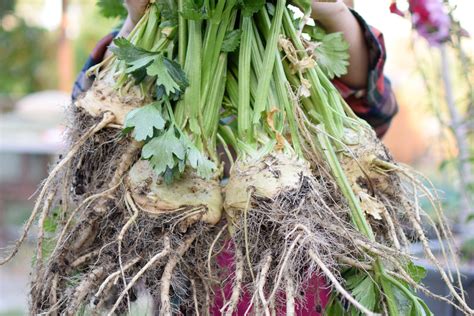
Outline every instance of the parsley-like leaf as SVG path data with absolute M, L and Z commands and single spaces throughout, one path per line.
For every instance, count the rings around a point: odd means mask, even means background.
M 184 145 L 176 135 L 175 127 L 171 127 L 170 129 L 160 136 L 154 138 L 143 147 L 142 152 L 142 158 L 150 160 L 150 163 L 157 174 L 162 175 L 169 169 L 172 170 L 179 166 L 179 161 L 183 161 L 186 156 L 186 148 Z
M 152 77 L 156 76 L 157 93 L 157 99 L 161 99 L 165 96 L 172 100 L 178 100 L 189 84 L 185 73 L 179 64 L 165 57 L 161 53 L 151 52 L 136 46 L 124 38 L 119 38 L 113 41 L 116 46 L 111 48 L 112 52 L 116 55 L 118 59 L 123 61 L 127 64 L 127 68 L 126 72 L 132 74 L 137 83 L 141 82 L 147 75 Z
M 189 20 L 200 20 L 207 19 L 209 16 L 208 11 L 203 0 L 184 0 L 183 6 L 183 10 L 184 11 L 180 12 L 183 17 Z
M 159 0 L 155 2 L 159 10 L 161 17 L 161 21 L 160 26 L 161 28 L 168 27 L 177 26 L 178 22 L 178 14 L 176 10 L 172 8 L 168 0 Z
M 239 0 L 239 1 L 243 14 L 247 16 L 251 16 L 256 13 L 258 12 L 262 9 L 266 2 L 265 0 Z
M 133 76 L 137 84 L 141 82 L 145 79 L 146 75 L 146 68 L 153 62 L 157 55 L 157 53 L 150 52 L 146 50 L 136 46 L 126 39 L 121 37 L 114 40 L 115 46 L 111 47 L 111 51 L 115 54 L 118 59 L 124 61 L 127 66 L 126 72 Z
M 215 169 L 216 169 L 216 165 L 210 160 L 206 157 L 187 139 L 183 139 L 186 145 L 187 149 L 187 161 L 192 168 L 196 169 L 199 176 L 203 178 L 208 179 L 212 176 Z
M 343 34 L 339 32 L 327 34 L 323 36 L 320 36 L 321 32 L 315 33 L 320 37 L 319 42 L 315 49 L 316 61 L 321 68 L 330 79 L 341 76 L 347 73 L 347 67 L 349 64 L 349 52 L 348 54 L 349 44 L 345 40 Z
M 427 273 L 426 269 L 424 267 L 417 265 L 412 262 L 409 262 L 406 268 L 406 271 L 414 281 L 418 283 L 420 282 L 426 277 Z
M 181 96 L 184 92 L 189 83 L 186 77 L 185 73 L 182 69 L 179 64 L 166 58 L 162 55 L 158 55 L 154 60 L 152 64 L 147 68 L 147 72 L 149 76 L 156 76 L 157 78 L 156 84 L 158 88 L 157 94 L 158 100 L 165 95 L 175 100 Z
M 109 18 L 125 18 L 127 15 L 127 11 L 123 4 L 123 0 L 99 0 L 97 1 L 97 5 L 99 8 L 100 12 L 104 17 Z
M 352 294 L 355 299 L 364 306 L 370 310 L 374 311 L 378 301 L 377 296 L 377 288 L 375 283 L 373 279 L 368 275 L 363 275 L 357 274 L 347 279 L 348 287 L 352 290 Z
M 166 123 L 162 116 L 162 115 L 157 103 L 153 103 L 143 107 L 130 111 L 127 116 L 125 121 L 125 125 L 124 132 L 128 133 L 133 130 L 134 138 L 138 141 L 143 141 L 151 137 L 155 134 L 155 130 L 162 131 Z
M 123 37 L 119 37 L 113 41 L 115 45 L 109 49 L 115 54 L 118 59 L 123 61 L 129 65 L 134 65 L 138 63 L 147 64 L 142 61 L 144 60 L 148 60 L 148 64 L 157 53 L 150 52 L 134 45 L 129 41 Z
M 411 300 L 407 297 L 405 293 L 398 288 L 398 287 L 391 285 L 392 292 L 394 296 L 395 300 L 395 304 L 396 304 L 399 315 L 410 315 L 413 307 L 413 304 Z M 416 314 L 419 315 L 423 315 L 421 314 Z
M 241 39 L 241 30 L 233 30 L 233 31 L 226 33 L 225 37 L 223 41 L 221 50 L 222 52 L 226 52 L 228 53 L 233 52 L 239 47 Z

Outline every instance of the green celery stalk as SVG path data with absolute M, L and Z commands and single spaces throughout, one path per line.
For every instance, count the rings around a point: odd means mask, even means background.
M 238 88 L 238 121 L 237 119 L 239 139 L 240 138 L 252 143 L 253 140 L 251 124 L 252 111 L 250 103 L 250 97 L 251 95 L 250 90 L 251 74 L 252 52 L 252 17 L 248 16 L 243 16 L 241 19 L 241 27 L 242 31 L 239 55 L 238 75 L 239 79 Z
M 262 112 L 265 110 L 268 103 L 268 96 L 270 87 L 270 83 L 273 72 L 275 60 L 275 51 L 278 47 L 277 45 L 282 25 L 283 14 L 286 8 L 286 1 L 282 0 L 277 0 L 276 9 L 270 32 L 270 36 L 266 44 L 265 53 L 263 61 L 263 73 L 259 74 L 259 78 L 257 91 L 257 95 L 254 102 L 255 106 L 253 116 L 253 124 L 256 125 L 260 124 L 261 116 Z

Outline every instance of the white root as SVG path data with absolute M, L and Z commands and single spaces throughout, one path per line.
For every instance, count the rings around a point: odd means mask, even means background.
M 204 309 L 205 315 L 209 315 L 211 301 L 210 296 L 210 291 L 208 286 L 204 281 L 203 284 L 205 291 L 205 300 Z
M 270 316 L 270 311 L 268 306 L 268 302 L 265 297 L 264 289 L 266 281 L 266 278 L 271 265 L 272 259 L 271 255 L 269 253 L 263 260 L 263 265 L 260 274 L 258 282 L 258 291 L 262 306 L 266 316 Z
M 373 266 L 370 264 L 362 263 L 349 257 L 343 256 L 338 256 L 337 258 L 340 263 L 354 267 L 363 271 L 369 271 L 373 270 Z
M 85 142 L 92 136 L 104 128 L 115 119 L 114 115 L 108 112 L 104 114 L 104 115 L 101 121 L 89 129 L 76 143 L 69 151 L 67 155 L 55 166 L 44 183 L 31 214 L 20 237 L 15 244 L 13 251 L 5 258 L 0 261 L 0 266 L 10 261 L 16 254 L 26 238 L 44 200 L 44 198 L 53 180 L 59 172 L 76 154 Z
M 99 298 L 102 293 L 110 282 L 117 278 L 125 271 L 126 271 L 132 267 L 140 261 L 141 259 L 140 257 L 136 257 L 120 269 L 115 272 L 111 274 L 103 281 L 98 290 L 94 296 L 96 299 Z
M 193 299 L 194 304 L 195 314 L 196 316 L 200 316 L 199 307 L 199 305 L 197 297 L 197 291 L 195 281 L 194 279 L 191 279 L 191 283 Z
M 289 316 L 294 316 L 295 314 L 295 291 L 294 284 L 291 278 L 292 277 L 287 277 L 286 280 L 286 315 Z
M 88 261 L 92 258 L 96 256 L 100 253 L 100 249 L 99 249 L 88 253 L 78 258 L 71 264 L 71 268 L 76 268 L 80 266 Z
M 316 263 L 326 276 L 331 282 L 336 289 L 338 293 L 339 293 L 346 299 L 355 307 L 363 313 L 369 316 L 380 316 L 380 314 L 375 313 L 369 310 L 361 304 L 341 285 L 337 279 L 322 261 L 316 253 L 311 249 L 308 252 L 308 253 L 312 260 Z
M 236 248 L 235 253 L 235 279 L 230 300 L 227 305 L 222 308 L 226 311 L 223 314 L 226 316 L 232 316 L 240 298 L 243 275 L 244 265 L 241 250 Z
M 256 281 L 255 280 L 255 277 L 254 277 L 252 264 L 250 258 L 249 244 L 248 237 L 248 225 L 247 220 L 248 212 L 250 208 L 251 200 L 253 192 L 253 190 L 249 190 L 248 195 L 245 208 L 243 214 L 244 212 L 244 233 L 245 249 L 245 253 L 250 274 L 251 274 L 252 280 Z
M 133 157 L 134 158 L 143 146 L 142 143 L 136 141 L 132 139 L 130 143 L 127 148 L 127 151 L 123 154 L 119 164 L 115 173 L 113 177 L 110 182 L 109 187 L 113 187 L 120 183 L 121 183 L 123 175 L 129 170 L 134 161 Z
M 119 164 L 119 166 L 115 172 L 113 177 L 111 181 L 108 186 L 108 189 L 102 192 L 93 195 L 87 198 L 78 206 L 72 211 L 67 220 L 56 243 L 55 248 L 52 253 L 52 257 L 56 254 L 67 232 L 69 227 L 74 219 L 76 215 L 83 207 L 87 205 L 87 207 L 94 201 L 102 197 L 106 197 L 112 194 L 117 190 L 121 183 L 123 177 L 125 173 L 129 168 L 133 161 L 133 157 L 137 152 L 140 148 L 140 142 L 132 141 L 129 148 L 123 155 Z
M 396 249 L 399 251 L 401 251 L 401 245 L 397 236 L 396 230 L 394 224 L 390 215 L 386 207 L 382 207 L 382 215 L 387 224 L 389 229 L 389 233 Z
M 227 228 L 229 224 L 225 224 L 218 233 L 211 244 L 208 254 L 207 262 L 208 268 L 208 277 L 212 279 L 212 270 L 211 265 L 212 253 L 215 246 L 221 236 Z
M 72 299 L 67 310 L 66 314 L 71 316 L 75 315 L 80 305 L 84 300 L 90 292 L 90 289 L 93 285 L 96 282 L 106 273 L 107 267 L 103 266 L 95 269 L 85 278 L 83 280 L 78 286 L 75 291 Z
M 411 223 L 422 243 L 426 255 L 431 262 L 435 265 L 443 280 L 447 286 L 451 294 L 459 303 L 467 314 L 474 314 L 474 310 L 469 307 L 466 303 L 462 283 L 458 266 L 456 263 L 454 264 L 456 271 L 458 282 L 458 286 L 460 287 L 461 295 L 459 295 L 458 291 L 454 288 L 451 273 L 448 275 L 434 255 L 430 247 L 429 242 L 418 220 L 415 217 L 417 216 L 410 215 L 408 217 Z M 437 206 L 435 202 L 436 200 L 428 189 L 426 189 L 420 181 L 410 174 L 410 173 L 407 169 L 379 159 L 374 159 L 373 163 L 377 166 L 390 171 L 399 171 L 409 179 L 418 185 L 427 195 L 430 201 L 435 209 L 440 220 L 444 220 L 438 204 Z M 448 227 L 441 222 L 441 231 L 448 239 L 452 239 L 452 235 Z M 455 253 L 452 248 L 451 243 L 448 243 L 449 251 L 454 258 Z
M 124 269 L 122 261 L 122 242 L 125 235 L 131 225 L 135 222 L 138 217 L 139 213 L 139 211 L 134 202 L 129 192 L 126 192 L 125 195 L 126 201 L 126 205 L 131 208 L 132 208 L 133 212 L 133 214 L 130 218 L 122 228 L 117 239 L 118 247 L 118 255 L 119 265 L 121 273 L 124 286 L 125 287 L 127 287 L 127 284 L 125 276 Z M 127 295 L 127 299 L 129 299 L 128 293 Z M 130 306 L 130 302 L 128 302 L 128 306 Z
M 164 249 L 160 252 L 153 256 L 140 270 L 132 279 L 125 289 L 121 293 L 114 305 L 107 315 L 112 316 L 120 304 L 124 297 L 146 271 L 153 266 L 160 260 L 169 254 L 171 250 L 170 242 L 169 237 L 165 236 L 164 239 Z
M 160 316 L 172 316 L 172 311 L 169 292 L 170 292 L 172 274 L 174 269 L 179 261 L 190 247 L 196 238 L 196 233 L 193 233 L 184 241 L 172 255 L 169 259 L 166 265 L 162 276 L 160 290 L 161 301 Z
M 58 274 L 55 274 L 53 278 L 51 290 L 50 295 L 50 302 L 53 309 L 57 304 L 58 300 L 57 299 L 57 294 L 58 278 L 59 278 Z M 54 310 L 50 311 L 51 315 L 55 316 L 58 313 Z
M 53 200 L 55 196 L 55 191 L 51 191 L 48 195 L 44 203 L 42 212 L 41 213 L 38 224 L 38 230 L 37 255 L 37 266 L 36 270 L 37 272 L 42 269 L 41 268 L 43 264 L 43 251 L 44 231 L 44 227 L 45 221 L 48 215 Z
M 295 238 L 291 244 L 286 255 L 285 256 L 280 268 L 276 281 L 273 283 L 275 284 L 272 292 L 268 299 L 269 301 L 273 301 L 277 292 L 283 276 L 283 274 L 286 270 L 286 266 L 292 253 L 302 236 L 300 232 Z
M 459 295 L 458 291 L 454 287 L 449 277 L 441 265 L 432 252 L 427 238 L 424 233 L 422 228 L 418 221 L 410 216 L 408 216 L 421 241 L 423 245 L 424 249 L 426 255 L 430 260 L 437 268 L 439 273 L 440 273 L 441 277 L 444 281 L 450 292 L 453 296 L 464 309 L 465 312 L 471 315 L 474 315 L 474 310 L 469 307 L 463 297 Z
M 78 206 L 71 213 L 62 230 L 57 240 L 56 245 L 52 253 L 52 257 L 54 257 L 59 249 L 68 231 L 68 229 L 74 219 L 76 214 L 78 213 L 81 208 L 88 204 L 93 202 L 93 201 L 105 196 L 109 195 L 117 189 L 119 185 L 117 185 L 107 190 L 91 196 L 87 198 Z

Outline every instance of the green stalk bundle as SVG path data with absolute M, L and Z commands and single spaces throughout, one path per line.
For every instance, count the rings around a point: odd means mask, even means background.
M 247 313 L 271 315 L 284 308 L 289 316 L 304 299 L 307 280 L 318 274 L 333 290 L 325 315 L 433 315 L 424 302 L 416 295 L 420 292 L 445 301 L 467 314 L 474 314 L 466 303 L 457 266 L 447 272 L 431 249 L 423 229 L 428 223 L 441 241 L 453 238 L 434 194 L 422 184 L 423 178 L 407 168 L 396 164 L 367 123 L 356 117 L 329 79 L 343 75 L 348 61 L 347 46 L 341 34 L 327 34 L 318 26 L 306 24 L 311 12 L 311 1 L 189 0 L 154 0 L 128 38 L 116 38 L 109 57 L 88 72 L 96 77 L 93 86 L 70 107 L 69 151 L 51 171 L 42 187 L 35 208 L 13 252 L 1 264 L 9 261 L 16 253 L 37 216 L 40 222 L 31 293 L 32 314 L 127 313 L 136 296 L 145 294 L 153 299 L 154 310 L 161 315 L 183 314 L 209 314 L 223 282 L 219 277 L 227 272 L 215 260 L 231 241 L 234 254 L 232 290 L 220 313 L 233 316 L 245 290 L 251 298 Z M 425 269 L 415 264 L 409 250 L 411 238 L 421 242 L 427 258 L 437 267 L 453 299 L 439 296 L 422 285 Z M 428 196 L 438 214 L 437 223 L 425 216 L 418 202 L 420 195 Z M 449 263 L 456 255 L 450 242 L 442 247 L 442 260 Z M 219 146 L 230 161 L 230 176 L 223 186 L 225 164 Z M 299 6 L 305 17 L 297 20 L 288 4 Z

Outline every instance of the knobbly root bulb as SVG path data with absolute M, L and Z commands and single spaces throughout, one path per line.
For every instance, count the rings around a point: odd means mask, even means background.
M 248 161 L 238 160 L 234 165 L 231 171 L 229 182 L 225 188 L 225 196 L 224 207 L 227 215 L 231 218 L 236 218 L 241 215 L 247 206 L 248 196 L 251 190 L 253 196 L 272 199 L 279 195 L 282 191 L 290 191 L 300 186 L 302 178 L 306 176 L 310 176 L 311 172 L 307 163 L 295 157 L 281 153 L 276 153 L 268 155 L 261 159 L 255 161 L 249 160 Z
M 93 117 L 98 117 L 105 112 L 110 112 L 114 114 L 115 118 L 113 122 L 115 124 L 123 125 L 127 114 L 132 110 L 151 102 L 150 96 L 143 96 L 140 90 L 140 87 L 135 85 L 129 88 L 128 91 L 121 93 L 114 87 L 115 81 L 112 74 L 108 74 L 99 80 L 95 80 L 93 85 L 76 103 L 76 107 L 83 109 Z
M 148 161 L 141 160 L 136 163 L 129 172 L 127 180 L 133 199 L 142 210 L 153 215 L 163 215 L 195 210 L 190 216 L 181 217 L 184 222 L 184 227 L 188 227 L 199 221 L 212 225 L 216 225 L 220 221 L 222 214 L 222 206 L 223 204 L 220 183 L 215 179 L 206 180 L 200 177 L 193 171 L 186 171 L 182 178 L 175 181 L 171 184 L 166 184 L 162 178 L 156 175 Z

